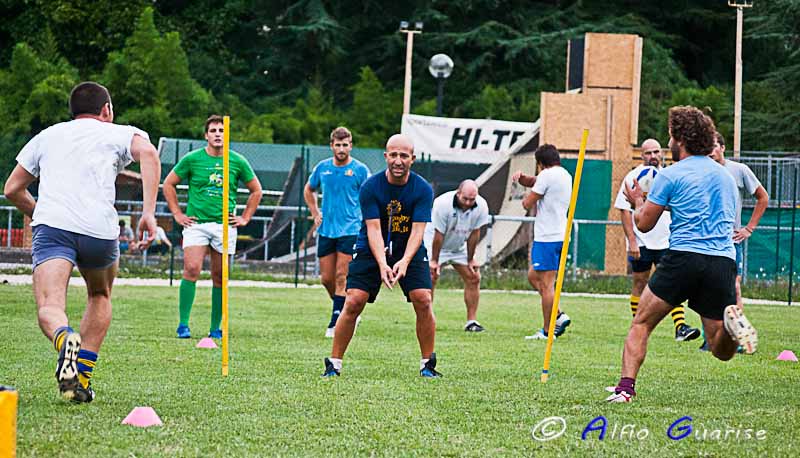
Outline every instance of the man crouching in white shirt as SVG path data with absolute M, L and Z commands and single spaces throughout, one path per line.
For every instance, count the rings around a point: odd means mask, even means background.
M 424 239 L 425 246 L 430 248 L 429 264 L 434 288 L 438 280 L 442 266 L 451 263 L 464 282 L 464 299 L 467 311 L 467 321 L 464 329 L 468 332 L 480 332 L 485 330 L 477 320 L 480 291 L 480 264 L 474 258 L 476 247 L 480 238 L 481 228 L 489 223 L 488 204 L 478 193 L 478 185 L 472 180 L 463 180 L 457 190 L 446 192 L 434 200 L 432 212 L 432 222 L 427 224 Z

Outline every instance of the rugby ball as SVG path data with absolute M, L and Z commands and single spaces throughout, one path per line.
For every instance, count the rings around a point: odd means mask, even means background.
M 642 192 L 646 195 L 650 190 L 654 180 L 658 173 L 658 169 L 653 166 L 644 166 L 640 171 L 635 177 L 637 181 Z

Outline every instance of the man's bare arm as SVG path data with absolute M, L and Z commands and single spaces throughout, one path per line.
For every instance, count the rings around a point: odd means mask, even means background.
M 17 164 L 9 176 L 4 186 L 4 195 L 10 201 L 24 214 L 32 218 L 36 202 L 30 192 L 27 190 L 28 186 L 36 180 L 35 176 L 31 174 L 24 168 L 21 165 Z

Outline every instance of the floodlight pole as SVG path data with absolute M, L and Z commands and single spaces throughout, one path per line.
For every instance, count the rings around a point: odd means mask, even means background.
M 436 113 L 438 117 L 441 117 L 443 112 L 443 94 L 444 84 L 445 78 L 443 73 L 439 72 L 436 78 L 437 82 L 437 96 Z
M 401 28 L 399 32 L 407 34 L 407 42 L 405 66 L 404 96 L 403 103 L 403 114 L 410 114 L 411 81 L 412 77 L 411 75 L 412 65 L 411 67 L 412 60 L 414 35 L 422 32 L 422 30 L 411 30 L 407 28 L 405 29 Z
M 728 0 L 728 6 L 737 8 L 737 24 L 736 47 L 735 70 L 735 90 L 734 113 L 734 132 L 733 159 L 738 160 L 740 155 L 741 135 L 741 115 L 742 93 L 742 46 L 743 24 L 743 8 L 752 7 L 752 0 Z

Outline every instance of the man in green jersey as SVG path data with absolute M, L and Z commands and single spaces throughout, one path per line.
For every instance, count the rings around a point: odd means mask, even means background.
M 212 114 L 205 123 L 205 137 L 208 142 L 206 147 L 189 153 L 179 161 L 165 179 L 163 185 L 163 193 L 176 222 L 184 227 L 183 232 L 184 267 L 179 296 L 180 321 L 177 330 L 177 338 L 190 338 L 189 319 L 195 295 L 196 282 L 200 274 L 205 256 L 210 252 L 212 283 L 212 311 L 209 337 L 221 339 L 222 289 L 222 246 L 223 142 L 223 117 Z M 237 152 L 230 151 L 229 173 L 232 192 L 229 196 L 230 223 L 228 251 L 231 256 L 235 251 L 237 232 L 236 228 L 247 225 L 255 212 L 262 196 L 261 184 L 247 160 Z M 244 182 L 250 193 L 243 214 L 235 215 L 236 189 L 238 181 Z M 188 202 L 185 213 L 179 206 L 176 187 L 182 180 L 188 181 Z

